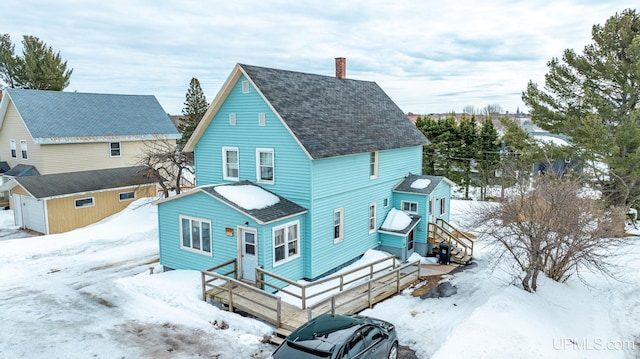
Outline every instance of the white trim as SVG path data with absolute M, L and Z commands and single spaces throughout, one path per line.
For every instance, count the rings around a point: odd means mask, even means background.
M 375 202 L 371 202 L 368 207 L 368 224 L 369 234 L 375 233 L 377 229 L 377 203 Z M 371 215 L 371 207 L 373 207 L 373 218 Z M 373 229 L 371 226 L 371 219 L 373 219 Z
M 266 113 L 259 113 L 258 116 L 258 125 L 262 127 L 265 126 L 266 126 Z
M 245 80 L 243 81 L 242 82 L 242 93 L 244 94 L 249 93 L 250 90 L 249 81 Z
M 222 151 L 223 179 L 225 180 L 234 181 L 238 181 L 240 176 L 239 175 L 240 164 L 239 163 L 240 159 L 239 155 L 239 151 L 238 147 L 228 147 L 224 146 L 226 147 L 222 147 Z M 228 173 L 227 152 L 236 152 L 237 164 L 237 168 L 236 168 L 238 175 L 234 177 L 230 176 L 229 175 Z
M 212 229 L 211 221 L 208 219 L 186 215 L 179 214 L 179 241 L 180 249 L 190 252 L 212 257 L 213 250 L 213 246 Z M 190 229 L 194 220 L 202 223 L 207 223 L 209 226 L 209 252 L 205 251 L 201 249 L 193 249 L 193 240 L 190 233 L 190 241 L 191 247 L 185 246 L 183 245 L 184 241 L 183 234 L 183 219 L 186 219 L 190 221 Z M 200 246 L 202 249 L 202 225 L 200 225 Z
M 74 205 L 76 209 L 92 207 L 95 206 L 95 197 L 91 196 L 92 197 L 88 197 L 78 198 L 74 200 Z M 78 206 L 78 201 L 83 200 L 88 200 L 86 199 L 91 199 L 91 204 L 87 205 Z
M 273 184 L 275 183 L 275 154 L 273 148 L 256 148 L 256 182 L 260 183 Z M 263 153 L 271 153 L 272 164 L 271 167 L 272 167 L 271 180 L 261 178 L 261 173 L 260 154 Z
M 337 243 L 342 242 L 344 239 L 344 208 L 343 207 L 334 209 L 332 218 L 333 226 L 332 225 L 333 233 L 333 240 L 334 244 Z M 335 236 L 335 229 L 336 225 L 335 221 L 336 217 L 336 213 L 340 214 L 339 215 L 340 224 L 338 237 Z
M 229 113 L 229 125 L 232 126 L 236 126 L 237 122 L 236 115 L 236 113 Z
M 388 208 L 390 204 L 390 202 L 389 197 L 387 197 L 383 199 L 383 208 Z
M 278 266 L 296 259 L 300 257 L 301 255 L 300 220 L 295 220 L 272 228 L 272 260 L 274 268 Z M 276 253 L 275 232 L 279 230 L 284 230 L 284 243 L 281 245 L 284 246 L 284 258 L 280 260 L 276 260 Z M 296 227 L 296 232 L 297 252 L 294 256 L 289 256 L 288 249 L 289 242 L 288 235 L 290 226 L 291 227 L 295 225 Z
M 438 199 L 439 205 L 439 215 L 441 216 L 445 214 L 446 214 L 446 197 L 442 197 Z
M 369 165 L 370 179 L 374 179 L 378 178 L 379 158 L 379 151 L 369 152 Z M 371 160 L 372 154 L 373 156 L 373 163 Z M 373 169 L 370 167 L 373 166 Z

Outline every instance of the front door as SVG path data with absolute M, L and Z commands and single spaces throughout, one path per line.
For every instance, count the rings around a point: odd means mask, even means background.
M 436 200 L 434 196 L 430 196 L 429 199 L 429 222 L 434 223 L 435 223 L 436 219 L 435 210 L 436 212 L 435 206 L 436 208 Z
M 255 270 L 257 263 L 257 234 L 255 230 L 243 229 L 241 232 L 241 247 L 242 261 L 241 259 L 242 267 L 242 278 L 246 280 L 255 281 Z

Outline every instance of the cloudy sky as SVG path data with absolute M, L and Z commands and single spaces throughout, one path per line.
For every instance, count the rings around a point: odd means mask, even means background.
M 432 0 L 321 0 L 317 1 L 271 0 L 125 0 L 94 1 L 76 0 L 2 0 L 0 33 L 8 33 L 20 53 L 22 35 L 35 35 L 59 52 L 73 70 L 70 86 L 64 91 L 155 95 L 167 113 L 178 114 L 182 111 L 185 95 L 192 77 L 198 78 L 210 103 L 236 63 L 240 63 L 334 76 L 334 57 L 347 57 L 347 77 L 377 82 L 405 112 L 421 113 L 460 112 L 466 106 L 480 108 L 497 103 L 506 111 L 527 110 L 520 97 L 529 80 L 542 84 L 548 59 L 562 55 L 564 49 L 570 48 L 580 52 L 591 40 L 591 26 L 603 23 L 611 16 L 634 5 L 631 1 L 583 0 L 492 0 L 480 2 L 473 0 L 440 1 Z

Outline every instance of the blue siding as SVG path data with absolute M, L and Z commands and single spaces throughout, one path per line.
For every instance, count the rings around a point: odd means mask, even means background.
M 373 202 L 377 204 L 376 227 L 380 226 L 391 207 L 384 208 L 383 203 L 385 198 L 391 199 L 391 189 L 408 173 L 419 173 L 421 169 L 421 147 L 406 148 L 379 152 L 379 161 L 378 178 L 370 179 L 369 164 L 370 153 L 365 153 L 313 161 L 313 177 L 312 182 L 313 194 L 310 224 L 307 230 L 311 239 L 311 247 L 308 253 L 312 253 L 305 272 L 307 278 L 314 278 L 331 270 L 341 264 L 362 255 L 366 250 L 377 247 L 379 238 L 377 232 L 370 234 L 368 227 L 368 218 L 369 204 Z M 344 240 L 337 243 L 333 242 L 333 212 L 339 208 L 344 208 Z
M 223 179 L 222 147 L 237 147 L 239 151 L 239 179 L 256 182 L 256 148 L 274 148 L 274 178 L 275 184 L 258 184 L 305 207 L 309 208 L 310 160 L 298 143 L 255 89 L 250 86 L 249 93 L 242 93 L 242 83 L 246 78 L 241 76 L 205 131 L 195 147 L 195 162 L 197 186 L 229 182 Z M 259 126 L 258 117 L 260 113 L 266 114 L 266 126 Z M 236 113 L 236 126 L 229 125 L 229 113 Z
M 400 208 L 400 201 L 404 199 L 419 202 L 419 214 L 423 219 L 415 230 L 415 243 L 425 243 L 428 219 L 429 196 L 393 193 L 391 189 L 410 173 L 421 174 L 422 160 L 422 147 L 418 146 L 378 152 L 378 178 L 370 179 L 370 152 L 324 159 L 312 160 L 252 85 L 247 93 L 242 93 L 242 82 L 247 79 L 240 75 L 195 147 L 195 162 L 197 186 L 224 183 L 222 147 L 237 147 L 239 154 L 239 180 L 249 180 L 308 209 L 308 213 L 267 225 L 259 225 L 243 214 L 204 194 L 195 194 L 159 204 L 160 253 L 162 264 L 172 268 L 203 269 L 238 256 L 237 228 L 247 225 L 258 230 L 258 263 L 266 270 L 293 280 L 319 277 L 361 256 L 366 250 L 380 246 L 401 249 L 405 239 L 369 231 L 369 204 L 376 203 L 376 228 L 380 227 L 391 208 Z M 177 218 L 180 214 L 210 219 L 212 224 L 213 241 L 213 258 L 180 249 L 179 223 Z M 296 220 L 300 222 L 300 256 L 289 261 L 274 265 L 273 227 Z M 274 184 L 258 183 L 256 175 L 256 148 L 274 149 Z M 338 208 L 344 209 L 343 240 L 334 244 L 333 236 L 333 213 Z M 447 205 L 445 219 L 449 219 L 450 187 L 444 182 L 431 194 L 437 198 L 445 197 Z M 230 237 L 225 235 L 224 228 L 234 228 L 237 235 Z M 266 116 L 266 125 L 260 127 L 258 117 L 263 112 Z M 229 114 L 235 114 L 236 125 L 230 125 Z M 384 199 L 389 199 L 388 207 L 384 206 Z

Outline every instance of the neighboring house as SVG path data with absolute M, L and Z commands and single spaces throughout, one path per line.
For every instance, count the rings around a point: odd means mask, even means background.
M 136 199 L 156 195 L 156 178 L 148 175 L 146 167 L 142 166 L 128 167 L 44 175 L 16 177 L 12 181 L 12 206 L 14 210 L 17 225 L 46 234 L 60 233 L 91 224 L 122 210 Z
M 202 270 L 236 258 L 239 276 L 245 280 L 254 280 L 257 266 L 291 280 L 307 279 L 314 280 L 358 259 L 369 249 L 378 248 L 392 252 L 404 260 L 415 251 L 423 255 L 427 252 L 427 221 L 439 218 L 448 220 L 451 182 L 441 177 L 413 175 L 422 169 L 422 146 L 429 142 L 398 107 L 376 83 L 346 79 L 343 59 L 336 59 L 336 77 L 318 75 L 237 64 L 185 147 L 185 151 L 194 151 L 197 188 L 189 192 L 158 201 L 160 262 L 165 268 Z
M 7 191 L 18 183 L 9 180 L 21 177 L 68 173 L 68 178 L 74 178 L 74 173 L 88 171 L 136 166 L 151 141 L 169 141 L 173 143 L 180 138 L 180 134 L 154 96 L 140 95 L 99 94 L 55 91 L 15 89 L 5 89 L 0 105 L 0 157 L 11 168 L 4 173 L 0 191 Z M 19 211 L 15 211 L 16 224 L 42 232 L 42 227 L 30 228 L 30 221 L 20 221 Z M 50 218 L 49 228 L 59 228 Z M 114 213 L 106 210 L 105 215 Z M 96 206 L 102 205 L 96 201 Z

